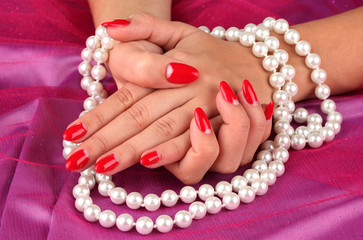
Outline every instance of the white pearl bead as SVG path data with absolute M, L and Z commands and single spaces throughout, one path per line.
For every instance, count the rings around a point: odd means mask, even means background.
M 287 21 L 284 19 L 280 19 L 276 20 L 276 21 L 274 25 L 274 31 L 279 34 L 283 34 L 289 29 L 289 25 Z
M 273 159 L 276 160 L 282 161 L 284 164 L 289 158 L 289 152 L 284 148 L 280 147 L 276 149 L 275 149 L 273 153 Z
M 225 39 L 226 30 L 222 27 L 220 26 L 215 27 L 212 31 L 211 34 L 211 35 L 219 39 L 223 39 L 221 40 Z
M 305 62 L 306 66 L 312 69 L 314 69 L 320 66 L 321 62 L 320 56 L 314 53 L 310 53 L 305 59 Z
M 163 205 L 167 207 L 171 207 L 175 205 L 177 202 L 179 198 L 175 191 L 171 190 L 166 190 L 162 193 L 161 197 L 161 201 Z
M 320 123 L 316 123 L 310 122 L 312 123 L 308 123 L 307 128 L 308 128 L 310 132 L 319 131 L 321 131 L 319 130 L 323 127 L 322 126 Z
M 118 205 L 122 204 L 126 201 L 127 193 L 124 188 L 119 187 L 115 187 L 117 188 L 112 189 L 110 193 L 110 198 L 113 203 Z
M 155 211 L 159 209 L 161 203 L 160 202 L 160 198 L 155 194 L 149 194 L 145 196 L 144 201 L 145 208 L 149 211 Z
M 334 139 L 335 135 L 334 130 L 330 127 L 325 126 L 320 129 L 320 133 L 325 142 L 332 141 Z
M 285 168 L 284 164 L 280 161 L 273 161 L 269 163 L 269 169 L 273 170 L 273 172 L 274 170 L 277 177 L 281 176 L 285 172 Z
M 272 55 L 268 56 L 263 59 L 263 68 L 267 71 L 274 71 L 279 65 L 279 63 L 277 59 Z
M 103 80 L 105 77 L 107 73 L 107 72 L 106 68 L 102 65 L 96 65 L 92 67 L 91 73 L 92 77 L 96 80 Z
M 223 197 L 227 192 L 232 192 L 232 187 L 230 183 L 226 181 L 222 181 L 218 182 L 215 188 L 216 190 L 216 192 L 219 197 Z
M 69 147 L 64 147 L 63 151 L 62 152 L 63 157 L 66 159 L 67 159 L 69 155 L 73 150 L 75 148 Z
M 327 127 L 331 127 L 334 131 L 335 134 L 338 134 L 339 133 L 341 129 L 341 125 L 337 122 L 327 121 L 325 125 Z
M 284 74 L 286 79 L 293 79 L 295 76 L 295 68 L 290 65 L 284 65 L 286 66 L 282 66 L 280 70 L 281 73 Z
M 214 189 L 211 185 L 207 184 L 204 184 L 200 186 L 198 190 L 198 196 L 201 200 L 205 201 L 208 198 L 212 196 L 214 196 Z
M 279 41 L 276 37 L 272 36 L 268 36 L 270 37 L 265 38 L 264 42 L 267 46 L 269 51 L 272 52 L 276 51 L 279 47 L 280 46 Z M 278 60 L 279 62 L 279 59 Z
M 326 114 L 330 114 L 329 113 L 336 110 L 336 105 L 334 101 L 330 99 L 328 99 L 324 100 L 321 104 L 321 111 Z
M 173 227 L 174 222 L 173 221 L 171 217 L 167 215 L 160 215 L 156 220 L 155 224 L 158 231 L 164 233 L 170 232 Z
M 265 43 L 261 42 L 258 42 L 253 45 L 252 50 L 253 54 L 257 57 L 263 57 L 267 55 L 268 49 L 267 45 Z
M 241 187 L 243 186 L 247 186 L 247 179 L 242 176 L 238 175 L 237 175 L 232 178 L 231 183 L 232 187 L 235 192 L 238 192 Z
M 131 192 L 131 193 L 127 195 L 126 199 L 126 203 L 129 208 L 134 209 L 139 209 L 141 206 L 143 202 L 143 198 L 141 194 L 137 192 Z
M 289 44 L 292 45 L 298 43 L 299 39 L 300 41 L 300 36 L 299 32 L 293 29 L 289 29 L 286 33 L 285 31 L 284 37 L 285 41 Z
M 103 49 L 99 48 L 95 50 L 93 54 L 93 59 L 98 63 L 105 63 L 108 59 L 109 55 L 107 51 Z
M 82 172 L 81 171 L 81 175 L 95 175 L 96 173 L 94 169 L 94 165 L 88 168 Z
M 197 195 L 197 194 L 194 188 L 190 186 L 186 186 L 182 188 L 180 192 L 180 199 L 185 203 L 190 203 L 194 201 L 196 199 Z
M 271 86 L 275 88 L 279 88 L 283 86 L 285 83 L 285 77 L 282 73 L 278 72 L 271 74 L 269 78 L 269 82 Z
M 290 115 L 288 110 L 284 107 L 278 107 L 274 110 L 273 114 L 275 121 L 283 120 L 285 121 L 289 121 L 289 117 Z
M 240 198 L 240 201 L 244 203 L 248 203 L 252 202 L 255 198 L 255 193 L 252 187 L 248 186 L 244 186 L 239 190 L 238 194 Z
M 319 132 L 313 132 L 309 134 L 308 139 L 308 143 L 311 148 L 316 148 L 320 147 L 323 143 L 323 139 Z
M 137 232 L 138 232 L 143 235 L 146 235 L 152 232 L 153 228 L 154 225 L 152 220 L 148 217 L 144 216 L 139 218 L 138 219 L 136 222 L 136 228 Z
M 295 150 L 299 150 L 303 149 L 306 145 L 306 140 L 304 136 L 300 134 L 296 134 L 291 137 L 291 147 Z
M 84 196 L 89 196 L 90 192 L 90 191 L 87 185 L 85 184 L 78 184 L 73 188 L 72 192 L 73 196 L 75 199 L 79 196 L 86 195 Z
M 81 75 L 85 77 L 85 76 L 89 76 L 92 68 L 92 66 L 89 62 L 85 61 L 84 61 L 80 63 L 78 67 L 78 70 Z
M 330 95 L 330 89 L 327 85 L 323 84 L 320 85 L 315 88 L 315 93 L 316 97 L 322 100 L 323 100 L 327 99 Z
M 271 140 L 268 140 L 264 142 L 261 146 L 261 148 L 262 150 L 273 151 L 277 146 L 275 142 Z M 261 160 L 268 160 L 263 158 L 264 159 L 262 159 L 261 157 Z M 258 159 L 260 159 L 259 157 Z
M 92 60 L 92 50 L 88 49 L 89 48 L 84 48 L 81 53 L 81 56 L 84 61 L 91 62 Z
M 285 105 L 289 99 L 287 92 L 283 90 L 277 90 L 279 91 L 275 91 L 273 95 L 273 100 L 276 105 Z
M 289 58 L 289 57 L 288 53 L 285 50 L 279 49 L 275 51 L 273 55 L 274 55 L 274 57 L 278 60 L 280 64 L 286 64 Z
M 93 97 L 89 97 L 88 99 L 87 97 L 83 104 L 84 109 L 89 111 L 90 110 L 91 110 L 97 106 L 98 105 L 98 101 L 94 98 Z
M 115 42 L 112 38 L 107 35 L 104 35 L 101 40 L 102 47 L 108 50 L 111 50 L 114 46 Z
M 259 178 L 259 174 L 257 170 L 253 169 L 248 169 L 243 173 L 243 177 L 245 177 L 248 183 L 248 184 L 252 183 L 252 181 Z
M 288 131 L 287 134 L 291 137 L 294 133 L 295 132 L 293 127 L 291 126 L 290 126 Z
M 239 39 L 241 44 L 246 47 L 249 47 L 253 45 L 255 41 L 255 35 L 253 33 L 249 32 L 244 32 L 240 34 L 240 39 Z
M 339 112 L 333 111 L 329 113 L 327 117 L 327 121 L 333 121 L 338 123 L 341 124 L 343 119 L 341 114 Z
M 287 108 L 289 113 L 293 113 L 295 110 L 295 104 L 292 100 L 288 100 L 286 104 L 286 108 Z
M 303 41 L 300 41 L 296 44 L 295 49 L 296 53 L 301 56 L 308 56 L 306 55 L 310 54 L 311 48 L 310 44 L 306 41 L 302 40 Z
M 93 78 L 89 76 L 85 76 L 87 77 L 82 78 L 81 83 L 81 87 L 82 89 L 87 91 L 88 87 L 91 83 L 95 82 Z
M 247 24 L 244 28 L 244 32 L 249 32 L 254 33 L 257 27 L 255 24 L 251 23 Z
M 226 32 L 226 39 L 231 42 L 234 42 L 239 40 L 240 32 L 240 30 L 238 28 L 234 27 L 230 27 Z
M 74 147 L 75 149 L 77 145 L 74 143 L 70 141 L 64 140 L 62 142 L 62 146 L 65 147 L 69 147 L 74 149 Z
M 200 26 L 199 29 L 203 31 L 204 31 L 204 32 L 209 34 L 210 32 L 209 28 L 205 26 Z
M 112 176 L 108 175 L 100 174 L 101 173 L 96 173 L 95 178 L 97 183 L 99 183 L 104 180 L 110 180 L 110 181 L 112 180 Z
M 295 132 L 297 135 L 301 135 L 305 138 L 307 138 L 310 132 L 308 128 L 305 126 L 298 126 L 300 127 L 296 128 Z
M 285 133 L 280 133 L 276 135 L 274 140 L 277 144 L 277 145 L 286 149 L 289 149 L 290 147 L 290 143 L 291 143 L 289 135 Z
M 259 41 L 264 41 L 268 36 L 269 38 L 270 33 L 268 29 L 262 25 L 258 25 L 260 26 L 257 26 L 254 32 L 256 37 L 256 40 Z
M 310 114 L 307 119 L 307 122 L 310 123 L 317 123 L 322 124 L 322 120 L 323 121 L 321 116 L 318 114 L 316 113 L 312 113 L 314 114 Z
M 262 172 L 262 171 L 267 169 L 267 165 L 265 161 L 261 160 L 257 160 L 252 164 L 252 168 L 258 171 L 258 172 Z
M 299 108 L 297 109 L 296 109 L 293 116 L 295 121 L 298 123 L 305 123 L 307 120 L 308 115 L 309 115 L 307 110 L 304 108 Z
M 262 150 L 257 154 L 256 159 L 258 160 L 262 160 L 266 162 L 267 163 L 269 163 L 272 159 L 272 155 L 270 151 L 273 151 L 277 145 L 275 145 L 274 144 L 273 149 L 269 150 Z M 275 144 L 274 141 L 273 143 Z
M 96 183 L 95 178 L 91 175 L 81 175 L 78 180 L 78 184 L 86 184 L 91 191 L 94 187 Z
M 264 180 L 265 181 L 266 181 L 269 186 L 273 185 L 276 181 L 276 175 L 275 171 L 270 169 L 267 169 L 263 171 L 260 174 L 260 179 Z
M 106 210 L 102 212 L 101 212 L 99 216 L 99 222 L 102 226 L 106 228 L 110 228 L 114 226 L 116 222 L 116 216 L 114 212 L 110 210 Z
M 228 192 L 230 193 L 226 193 L 223 197 L 223 201 L 222 199 L 224 205 L 226 209 L 230 210 L 234 210 L 238 208 L 240 204 L 240 200 L 239 196 L 236 193 L 232 192 Z
M 183 228 L 189 227 L 190 226 L 192 222 L 192 218 L 191 213 L 185 210 L 181 210 L 177 212 L 174 218 L 175 219 L 175 223 L 178 227 Z
M 86 207 L 85 206 L 84 212 L 84 216 L 86 220 L 90 222 L 94 222 L 98 221 L 101 210 L 99 206 L 92 204 L 91 204 Z
M 97 27 L 97 28 L 95 32 L 96 37 L 98 37 L 99 39 L 103 39 L 102 38 L 106 33 L 107 35 L 107 31 L 105 27 L 101 26 Z
M 216 197 L 209 197 L 205 202 L 206 208 L 208 213 L 212 214 L 216 214 L 219 213 L 222 207 L 222 204 L 220 199 Z
M 294 97 L 298 92 L 298 86 L 293 82 L 289 82 L 285 84 L 283 88 L 288 94 L 290 97 Z M 285 104 L 287 104 L 286 102 Z
M 88 87 L 87 92 L 89 96 L 96 96 L 101 94 L 103 90 L 103 85 L 99 82 L 93 82 L 88 85 Z
M 132 229 L 134 224 L 134 220 L 132 216 L 128 214 L 124 213 L 126 214 L 122 214 L 117 217 L 116 224 L 118 229 L 124 232 L 128 231 Z
M 75 202 L 75 206 L 78 211 L 83 212 L 84 212 L 84 208 L 89 205 L 92 204 L 92 199 L 87 195 L 82 195 L 78 196 Z
M 273 31 L 274 25 L 276 21 L 275 19 L 271 17 L 268 17 L 263 20 L 263 24 L 267 29 L 271 31 L 272 29 Z
M 262 179 L 259 178 L 259 179 L 254 180 L 251 184 L 251 186 L 254 190 L 256 195 L 260 196 L 265 194 L 268 190 L 268 185 L 266 181 Z
M 327 74 L 325 70 L 321 69 L 316 69 L 311 72 L 311 78 L 313 82 L 317 84 L 321 84 L 325 82 L 327 78 Z
M 109 196 L 109 195 L 111 191 L 115 186 L 113 182 L 109 180 L 104 180 L 100 182 L 98 186 L 98 190 L 101 195 L 106 197 Z
M 189 207 L 189 211 L 192 215 L 194 219 L 202 219 L 206 214 L 207 210 L 205 204 L 199 201 L 195 201 L 197 202 L 193 202 Z
M 91 36 L 86 40 L 86 44 L 87 48 L 88 48 L 92 51 L 93 51 L 98 48 L 100 47 L 100 42 L 95 36 Z

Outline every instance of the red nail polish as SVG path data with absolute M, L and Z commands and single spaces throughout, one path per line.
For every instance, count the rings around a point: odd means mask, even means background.
M 115 19 L 117 20 L 108 21 L 101 24 L 102 26 L 107 28 L 108 27 L 121 27 L 126 26 L 130 24 L 130 21 L 123 19 Z
M 233 105 L 238 105 L 239 103 L 239 102 L 234 92 L 230 86 L 224 81 L 223 80 L 220 84 L 221 93 L 224 99 L 230 103 L 235 104 Z
M 248 80 L 244 80 L 242 85 L 243 93 L 244 96 L 246 100 L 249 104 L 257 105 L 258 104 L 258 100 L 255 92 L 252 86 Z
M 81 149 L 74 153 L 69 157 L 68 158 L 65 164 L 65 167 L 69 170 L 76 170 L 81 168 L 85 166 L 89 160 L 89 155 L 86 151 L 86 150 Z
M 264 113 L 265 115 L 266 121 L 270 120 L 272 116 L 274 108 L 274 103 L 275 102 L 271 101 L 266 108 Z
M 161 157 L 160 155 L 161 154 L 156 151 L 153 151 L 148 153 L 143 156 L 142 157 L 140 161 L 140 163 L 144 166 L 148 166 L 153 164 L 159 161 Z
M 119 161 L 116 155 L 115 154 L 111 154 L 102 158 L 98 161 L 96 163 L 94 168 L 96 172 L 101 173 L 108 172 L 114 169 L 119 163 Z
M 87 132 L 86 125 L 81 122 L 79 122 L 66 129 L 64 133 L 63 134 L 63 139 L 69 141 L 73 141 L 78 139 L 84 136 Z
M 207 116 L 204 111 L 200 108 L 198 108 L 200 107 L 196 108 L 194 113 L 195 117 L 195 120 L 198 127 L 201 131 L 207 134 L 211 133 L 211 126 Z
M 166 72 L 165 72 L 167 80 L 172 83 L 179 84 L 185 84 L 190 83 L 194 81 L 199 77 L 199 73 L 198 70 L 191 66 L 185 64 L 179 63 L 169 63 L 166 68 Z

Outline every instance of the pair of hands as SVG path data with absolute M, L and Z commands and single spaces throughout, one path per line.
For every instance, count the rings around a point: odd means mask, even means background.
M 164 166 L 185 184 L 194 184 L 200 181 L 208 170 L 224 173 L 233 173 L 239 166 L 250 162 L 259 144 L 269 136 L 271 125 L 272 103 L 266 110 L 266 117 L 260 102 L 264 103 L 269 102 L 272 90 L 267 86 L 266 75 L 263 71 L 259 59 L 253 57 L 249 49 L 243 47 L 238 43 L 222 41 L 198 29 L 183 23 L 166 21 L 147 14 L 137 14 L 128 19 L 129 23 L 106 28 L 108 33 L 113 39 L 120 41 L 111 52 L 108 64 L 110 71 L 116 82 L 119 89 L 100 105 L 70 124 L 66 131 L 73 126 L 81 124 L 85 130 L 85 134 L 77 139 L 72 139 L 73 143 L 83 142 L 80 146 L 71 152 L 66 164 L 69 170 L 82 171 L 96 163 L 96 171 L 109 175 L 123 170 L 139 162 L 150 168 Z M 168 81 L 166 69 L 170 63 L 184 63 L 197 69 L 199 73 L 198 79 L 189 84 L 176 84 Z M 257 90 L 266 95 L 260 95 L 258 100 L 251 85 L 244 78 L 250 79 Z

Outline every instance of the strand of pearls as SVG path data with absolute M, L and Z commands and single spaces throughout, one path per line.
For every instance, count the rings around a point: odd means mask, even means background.
M 266 18 L 261 25 L 247 24 L 243 30 L 233 27 L 226 30 L 221 27 L 214 28 L 211 33 L 215 37 L 232 41 L 239 41 L 243 46 L 251 47 L 254 55 L 263 59 L 262 65 L 266 71 L 272 72 L 269 81 L 271 86 L 277 89 L 273 95 L 273 100 L 278 107 L 274 111 L 275 124 L 274 129 L 277 135 L 273 141 L 269 140 L 263 143 L 255 161 L 251 169 L 247 169 L 243 174 L 235 176 L 230 183 L 226 181 L 221 181 L 214 187 L 208 184 L 201 185 L 198 190 L 190 186 L 183 187 L 178 194 L 172 190 L 165 190 L 160 197 L 151 193 L 144 197 L 138 192 L 127 193 L 122 187 L 115 187 L 111 176 L 96 173 L 92 167 L 82 172 L 77 184 L 73 189 L 73 194 L 77 210 L 84 213 L 84 217 L 91 222 L 99 222 L 104 228 L 109 228 L 115 225 L 122 231 L 130 231 L 134 226 L 140 234 L 149 234 L 155 228 L 161 232 L 169 232 L 176 225 L 181 228 L 185 228 L 191 225 L 193 219 L 201 219 L 207 214 L 218 214 L 223 208 L 233 210 L 239 207 L 240 203 L 250 203 L 258 196 L 264 195 L 268 189 L 285 170 L 284 163 L 290 158 L 287 150 L 291 147 L 296 150 L 304 149 L 307 142 L 310 147 L 319 148 L 324 141 L 331 141 L 340 130 L 342 119 L 341 114 L 335 111 L 335 103 L 328 99 L 330 92 L 329 87 L 323 83 L 327 77 L 326 72 L 318 67 L 321 61 L 318 55 L 310 52 L 310 44 L 305 41 L 300 41 L 300 35 L 296 30 L 290 29 L 286 20 L 280 19 Z M 113 48 L 114 40 L 108 36 L 105 28 L 97 27 L 95 36 L 88 37 L 86 43 L 87 47 L 83 50 L 81 56 L 84 61 L 79 65 L 79 71 L 83 77 L 81 81 L 81 87 L 91 96 L 84 101 L 84 110 L 80 116 L 102 103 L 107 96 L 100 81 L 106 76 L 106 69 L 102 64 L 108 60 L 108 51 Z M 292 80 L 295 75 L 295 70 L 292 66 L 287 64 L 288 54 L 285 50 L 279 49 L 279 40 L 275 37 L 269 35 L 272 30 L 279 34 L 284 34 L 284 40 L 289 44 L 295 44 L 295 49 L 297 54 L 305 57 L 306 66 L 312 69 L 311 78 L 314 83 L 318 84 L 315 91 L 316 96 L 322 100 L 321 109 L 323 113 L 328 114 L 325 126 L 322 128 L 322 117 L 316 113 L 310 114 L 303 108 L 296 109 L 292 98 L 298 91 L 297 85 Z M 167 215 L 161 215 L 156 219 L 155 223 L 147 216 L 140 217 L 135 221 L 131 215 L 125 213 L 118 216 L 111 210 L 101 211 L 100 207 L 94 204 L 89 195 L 97 182 L 100 195 L 110 198 L 113 203 L 118 204 L 126 203 L 129 208 L 136 209 L 142 207 L 150 211 L 157 211 L 162 204 L 167 207 L 173 207 L 179 200 L 190 205 L 188 211 L 184 210 L 178 211 L 173 218 Z M 79 145 L 63 140 L 63 155 L 66 159 L 70 152 Z M 298 123 L 308 122 L 307 126 L 300 126 L 294 130 L 290 124 L 293 119 Z M 210 33 L 209 29 L 205 27 L 199 27 L 204 31 Z M 96 65 L 92 67 L 92 60 L 96 61 Z M 201 200 L 196 202 L 197 197 Z

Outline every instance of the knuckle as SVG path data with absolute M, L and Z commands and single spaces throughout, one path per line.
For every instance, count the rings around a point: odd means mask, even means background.
M 199 182 L 200 182 L 203 177 L 203 175 L 199 176 L 194 175 L 189 173 L 185 173 L 180 175 L 179 174 L 178 179 L 181 181 L 185 184 L 188 185 L 193 185 Z
M 127 152 L 130 157 L 132 157 L 129 159 L 133 159 L 137 157 L 137 154 L 138 152 L 136 148 L 133 144 L 129 143 L 125 143 L 123 146 L 123 150 L 121 151 L 126 152 Z M 139 155 L 138 157 L 140 157 Z
M 126 115 L 131 121 L 135 122 L 138 127 L 142 127 L 145 126 L 149 117 L 147 116 L 149 116 L 147 107 L 143 104 L 141 103 L 137 103 L 139 104 L 136 104 L 127 110 Z
M 174 136 L 176 125 L 176 124 L 175 120 L 169 117 L 165 117 L 155 122 L 155 126 L 158 133 L 159 134 L 163 137 L 169 138 L 173 136 Z
M 133 75 L 136 80 L 137 78 L 137 83 L 142 86 L 145 87 L 150 80 L 150 76 L 151 76 L 150 72 L 152 67 L 155 66 L 155 61 L 153 61 L 153 58 L 151 54 L 147 52 L 145 52 L 141 58 L 139 58 L 135 59 L 133 66 Z
M 94 149 L 96 147 L 100 152 L 107 151 L 109 144 L 107 138 L 102 134 L 97 134 L 93 135 L 91 139 L 93 140 L 92 144 L 91 144 Z
M 134 94 L 126 87 L 123 88 L 115 93 L 116 95 L 117 103 L 121 105 L 125 108 L 128 108 L 135 100 Z
M 238 162 L 232 162 L 232 161 L 227 164 L 223 164 L 223 166 L 219 166 L 216 170 L 218 172 L 222 174 L 230 174 L 235 173 L 238 169 L 240 165 Z
M 96 125 L 94 126 L 99 129 L 100 128 L 104 126 L 106 124 L 106 120 L 103 114 L 101 113 L 103 112 L 98 112 L 94 113 L 91 117 L 92 119 L 92 125 Z

